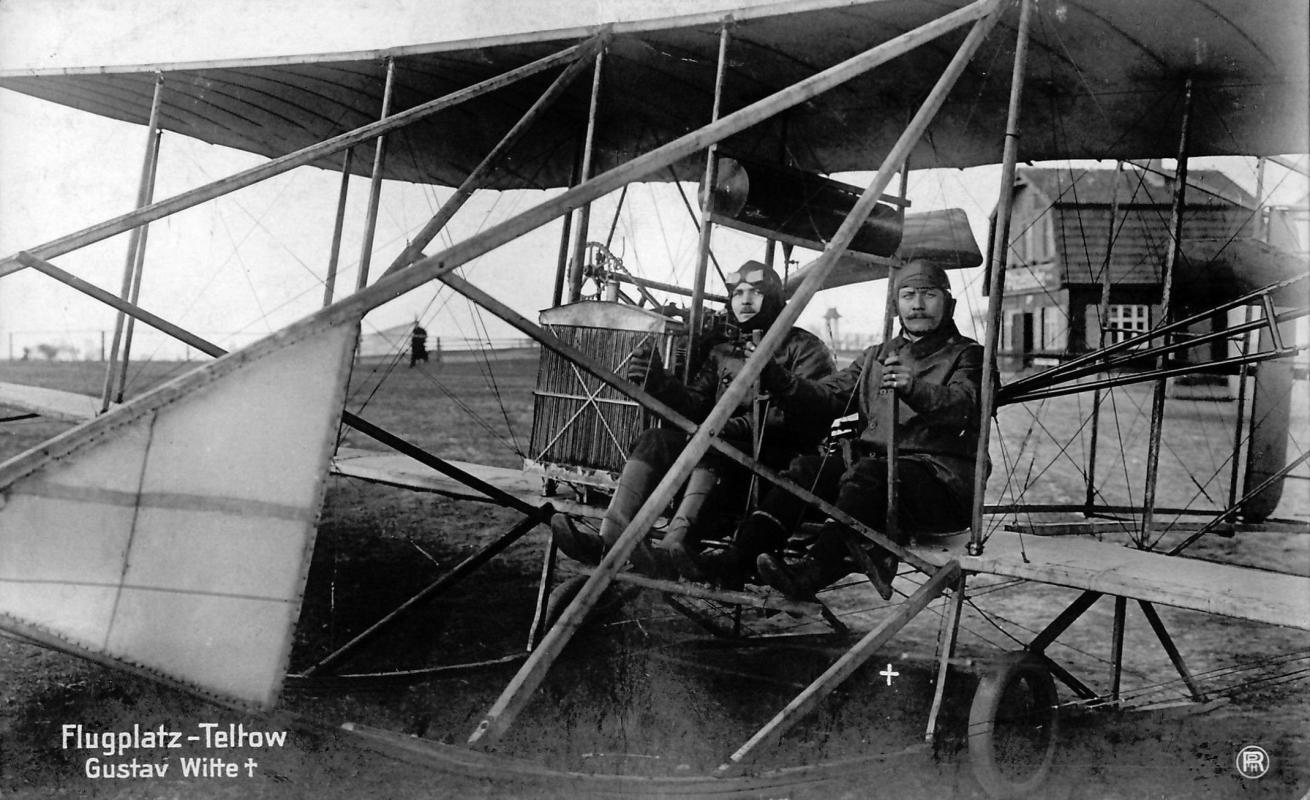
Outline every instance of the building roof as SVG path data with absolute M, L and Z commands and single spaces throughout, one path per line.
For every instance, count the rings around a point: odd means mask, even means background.
M 1019 168 L 1016 173 L 1016 186 L 1030 186 L 1041 192 L 1056 206 L 1110 205 L 1114 201 L 1113 193 L 1117 192 L 1119 205 L 1171 205 L 1176 180 L 1173 175 L 1154 166 L 1144 169 L 1129 166 L 1122 170 L 1107 168 L 1078 169 L 1058 168 Z M 1190 170 L 1188 176 L 1187 206 L 1233 204 L 1250 209 L 1256 208 L 1255 198 L 1219 170 Z
M 1109 206 L 1054 209 L 1057 262 L 1061 267 L 1060 284 L 1065 285 L 1099 284 L 1110 246 L 1109 278 L 1112 285 L 1119 286 L 1160 284 L 1170 242 L 1168 209 L 1154 208 L 1121 208 L 1116 220 L 1112 246 L 1109 235 Z M 1232 239 L 1246 234 L 1251 213 L 1236 206 L 1212 206 L 1207 209 L 1191 212 L 1184 218 L 1182 256 L 1184 265 L 1198 258 L 1196 243 Z
M 1016 172 L 1016 191 L 1031 190 L 1042 196 L 1035 206 L 1051 217 L 1056 273 L 1052 278 L 1061 286 L 1099 284 L 1110 247 L 1109 276 L 1113 286 L 1159 285 L 1170 241 L 1170 211 L 1176 179 L 1153 166 L 1147 169 L 1129 167 L 1122 170 L 1103 168 L 1084 169 L 1024 168 Z M 1230 239 L 1245 234 L 1258 209 L 1252 196 L 1218 170 L 1198 170 L 1188 173 L 1187 213 L 1183 224 L 1184 266 L 1194 241 Z M 1112 244 L 1110 236 L 1110 215 L 1116 192 L 1118 205 Z

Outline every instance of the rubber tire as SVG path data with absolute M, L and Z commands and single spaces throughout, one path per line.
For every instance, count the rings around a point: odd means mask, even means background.
M 968 743 L 971 765 L 976 779 L 990 797 L 999 799 L 1024 797 L 1037 790 L 1048 777 L 1054 760 L 1058 735 L 1058 696 L 1054 681 L 1040 657 L 1025 651 L 1007 653 L 996 668 L 982 679 L 974 695 L 970 713 Z M 1016 705 L 1025 701 L 1031 718 L 1022 724 L 1038 732 L 1037 747 L 1031 749 L 1038 757 L 1026 756 L 1016 761 L 1007 724 L 998 732 L 998 713 L 1013 711 Z M 1031 767 L 1025 770 L 1014 768 L 1023 765 Z

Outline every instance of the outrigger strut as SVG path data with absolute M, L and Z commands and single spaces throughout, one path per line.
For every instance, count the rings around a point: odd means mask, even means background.
M 803 717 L 815 709 L 818 704 L 850 676 L 934 599 L 949 589 L 960 575 L 959 561 L 951 560 L 935 571 L 927 581 L 890 615 L 863 637 L 761 729 L 715 771 L 719 775 L 733 774 L 757 754 L 779 741 L 784 733 Z
M 112 402 L 122 403 L 133 336 L 133 321 L 120 313 L 116 317 L 106 369 L 100 411 L 107 411 Z M 137 208 L 147 206 L 152 201 L 158 165 L 162 132 L 159 127 L 159 116 L 164 87 L 162 73 L 157 72 L 147 127 L 147 143 L 138 190 Z M 136 303 L 140 291 L 149 226 L 143 225 L 134 229 L 130 235 L 124 267 L 120 297 Z M 120 366 L 118 362 L 120 342 L 122 343 L 122 360 L 117 381 L 117 391 L 115 396 L 115 368 Z
M 1284 345 L 1278 325 L 1310 315 L 1310 306 L 1300 305 L 1280 312 L 1271 305 L 1273 295 L 1310 278 L 1310 272 L 1271 284 L 1232 300 L 1066 362 L 1028 377 L 1011 382 L 1000 393 L 999 403 L 1010 404 L 1080 392 L 1095 387 L 1103 388 L 1156 380 L 1163 377 L 1195 371 L 1194 367 L 1162 367 L 1098 382 L 1064 386 L 1059 385 L 1084 377 L 1240 334 L 1258 330 L 1268 332 L 1274 345 L 1272 350 L 1246 354 L 1209 362 L 1216 367 L 1252 364 L 1294 354 L 1305 348 Z M 1259 302 L 1266 311 L 1261 318 L 1240 323 L 1226 329 L 1190 337 L 1183 341 L 1149 347 L 1151 342 L 1186 329 L 1221 312 Z
M 383 274 L 387 275 L 406 267 L 423 257 L 423 250 L 439 233 L 501 161 L 505 155 L 522 137 L 541 114 L 555 102 L 588 65 L 587 48 L 555 78 L 552 83 L 471 172 L 386 269 Z M 594 42 L 594 48 L 603 47 L 608 38 L 607 33 L 602 33 Z

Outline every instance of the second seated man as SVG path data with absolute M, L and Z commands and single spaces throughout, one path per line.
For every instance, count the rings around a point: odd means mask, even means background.
M 836 417 L 858 411 L 858 434 L 847 459 L 837 454 L 797 457 L 784 475 L 863 523 L 886 534 L 888 462 L 887 445 L 894 423 L 897 448 L 897 544 L 907 543 L 910 534 L 927 535 L 958 531 L 970 522 L 980 424 L 979 407 L 984 348 L 960 332 L 952 319 L 955 305 L 945 271 L 931 262 L 918 260 L 899 269 L 894 291 L 901 332 L 888 342 L 868 348 L 851 365 L 825 379 L 807 379 L 766 366 L 761 379 L 773 402 L 789 414 L 808 413 Z M 883 598 L 889 598 L 898 560 L 889 552 L 865 542 L 844 525 L 829 519 L 803 559 L 789 566 L 781 558 L 782 547 L 808 511 L 808 504 L 777 487 L 764 495 L 758 508 L 740 526 L 730 547 L 705 563 L 725 586 L 739 584 L 754 570 L 762 580 L 796 599 L 811 599 L 815 592 L 854 570 L 851 545 L 864 547 L 874 568 L 868 575 Z M 898 408 L 894 419 L 890 403 L 893 397 Z

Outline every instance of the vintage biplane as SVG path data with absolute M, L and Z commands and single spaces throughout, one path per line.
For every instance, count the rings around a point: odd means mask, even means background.
M 926 609 L 943 619 L 927 738 L 933 741 L 961 618 L 995 582 L 1070 587 L 1079 596 L 982 679 L 970 715 L 969 743 L 979 783 L 997 797 L 1038 787 L 1054 759 L 1059 679 L 1082 705 L 1120 705 L 1127 600 L 1136 600 L 1194 702 L 1207 699 L 1155 608 L 1157 604 L 1303 630 L 1310 628 L 1310 577 L 1187 557 L 1207 537 L 1307 528 L 1302 484 L 1290 517 L 1277 516 L 1278 494 L 1308 458 L 1287 420 L 1309 291 L 1304 241 L 1290 254 L 1264 241 L 1261 198 L 1237 203 L 1239 223 L 1202 239 L 1190 220 L 1216 216 L 1205 189 L 1188 180 L 1189 159 L 1213 156 L 1275 157 L 1304 171 L 1307 134 L 1306 4 L 1113 0 L 929 2 L 800 0 L 664 18 L 592 19 L 576 27 L 350 53 L 127 67 L 95 66 L 0 71 L 0 87 L 100 115 L 164 130 L 268 157 L 258 166 L 160 201 L 148 199 L 158 151 L 150 147 L 138 209 L 3 258 L 0 275 L 36 270 L 214 358 L 154 390 L 116 405 L 5 383 L 0 403 L 81 422 L 0 466 L 0 627 L 23 638 L 228 702 L 269 709 L 282 689 L 321 503 L 330 472 L 488 500 L 522 512 L 524 519 L 430 587 L 461 579 L 558 511 L 594 517 L 631 434 L 658 419 L 689 434 L 686 450 L 611 551 L 549 602 L 556 552 L 547 546 L 531 653 L 462 747 L 370 733 L 370 741 L 453 766 L 498 764 L 491 755 L 610 584 L 617 580 L 666 594 L 702 620 L 716 607 L 750 607 L 820 618 L 849 633 L 829 606 L 634 575 L 624 569 L 699 459 L 712 449 L 899 555 L 914 587 L 819 676 L 706 777 L 596 777 L 598 792 L 761 792 L 801 778 L 752 763 Z M 993 452 L 992 504 L 977 485 L 972 524 L 951 546 L 900 546 L 714 436 L 817 291 L 886 277 L 912 255 L 967 269 L 986 261 L 984 343 L 989 360 L 1005 349 L 1001 311 L 1007 281 L 1045 281 L 1012 222 L 1018 160 L 1140 160 L 1124 174 L 1145 182 L 1171 158 L 1159 242 L 1133 255 L 1155 269 L 1147 326 L 1111 324 L 1120 235 L 1144 204 L 1117 191 L 1082 228 L 1083 254 L 1103 288 L 1091 311 L 1098 346 L 1000 385 L 984 380 L 980 464 Z M 155 221 L 305 165 L 371 176 L 368 229 L 373 229 L 383 178 L 458 188 L 374 281 L 362 266 L 355 291 L 265 338 L 230 353 L 136 302 L 145 230 Z M 543 352 L 530 461 L 519 471 L 453 463 L 344 408 L 362 318 L 385 303 L 437 280 L 539 342 Z M 811 248 L 821 254 L 789 277 L 790 302 L 712 413 L 694 423 L 621 377 L 624 360 L 645 341 L 659 341 L 670 363 L 694 364 L 716 299 L 709 281 L 712 231 L 723 227 L 756 236 L 767 257 Z M 690 287 L 680 288 L 637 276 L 587 228 L 589 205 L 642 180 L 699 183 L 700 252 Z M 1215 373 L 1233 377 L 1240 416 L 1215 475 L 1180 507 L 1161 500 L 1170 379 Z M 552 307 L 534 323 L 456 272 L 462 265 L 562 218 Z M 1073 460 L 1067 440 L 1048 461 L 998 450 L 990 431 L 1016 408 L 1030 431 L 1043 425 L 1036 407 L 1063 395 L 1089 399 L 1073 437 L 1085 451 L 1086 499 L 1039 502 L 1031 489 L 1054 461 Z M 985 260 L 956 211 L 915 213 L 907 189 L 912 171 L 1001 164 Z M 1110 689 L 1094 690 L 1048 653 L 1058 638 L 1104 595 L 1115 598 Z M 554 187 L 564 190 L 449 247 L 432 243 L 474 192 Z M 130 231 L 132 256 L 117 295 L 55 264 L 62 255 Z M 1105 410 L 1125 387 L 1146 387 L 1148 430 L 1109 433 Z M 1146 454 L 1121 476 L 1127 500 L 1111 497 L 1096 454 L 1142 443 Z M 334 451 L 341 423 L 396 452 Z M 826 176 L 870 172 L 863 190 Z M 1079 193 L 1078 165 L 1058 198 Z M 336 652 L 301 677 L 331 672 Z M 1231 475 L 1227 493 L 1207 486 Z M 674 314 L 667 297 L 690 298 Z M 336 282 L 336 255 L 322 280 Z

